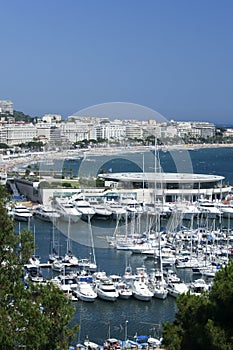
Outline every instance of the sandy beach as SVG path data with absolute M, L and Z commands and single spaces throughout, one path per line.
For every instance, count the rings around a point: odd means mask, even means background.
M 115 154 L 123 154 L 133 152 L 143 152 L 153 150 L 155 146 L 134 146 L 130 147 L 112 147 L 84 149 L 78 150 L 55 151 L 30 153 L 24 154 L 6 155 L 2 155 L 1 160 L 1 164 L 0 168 L 2 172 L 14 171 L 17 171 L 18 167 L 40 161 L 46 161 L 57 158 L 58 159 L 64 159 L 68 157 L 75 156 L 99 156 Z M 159 150 L 169 151 L 176 150 L 188 150 L 206 148 L 233 148 L 233 144 L 180 144 L 176 145 L 172 145 L 158 146 Z

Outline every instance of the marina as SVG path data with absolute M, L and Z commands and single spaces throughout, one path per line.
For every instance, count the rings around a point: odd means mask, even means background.
M 156 223 L 156 215 L 151 215 L 148 222 L 147 211 L 133 219 L 124 220 L 108 219 L 103 220 L 97 219 L 93 216 L 90 220 L 85 221 L 81 219 L 75 222 L 57 219 L 56 223 L 43 221 L 35 217 L 31 218 L 29 222 L 16 223 L 16 232 L 30 226 L 32 233 L 35 225 L 35 236 L 36 250 L 35 255 L 40 255 L 42 274 L 47 278 L 52 279 L 63 273 L 63 270 L 57 272 L 52 269 L 48 258 L 51 251 L 51 243 L 54 239 L 59 256 L 65 256 L 69 250 L 80 260 L 93 261 L 95 256 L 97 271 L 91 273 L 91 278 L 96 273 L 106 274 L 107 277 L 115 275 L 122 277 L 131 271 L 126 268 L 131 267 L 132 273 L 136 274 L 137 269 L 144 268 L 152 280 L 153 273 L 161 271 L 161 265 L 158 258 L 162 258 L 163 273 L 170 269 L 177 274 L 182 283 L 189 284 L 194 279 L 200 278 L 202 271 L 204 279 L 211 277 L 210 273 L 214 270 L 213 265 L 198 266 L 190 263 L 196 261 L 197 255 L 206 257 L 208 251 L 208 260 L 211 256 L 216 260 L 215 271 L 219 261 L 226 262 L 231 255 L 232 233 L 232 221 L 230 215 L 226 217 L 220 216 L 208 218 L 203 216 L 202 220 L 196 215 L 182 220 L 182 227 L 174 231 L 177 226 L 174 222 L 177 218 L 179 211 L 175 211 L 176 215 L 166 215 L 160 217 L 159 230 L 150 231 L 146 243 L 154 240 L 157 244 L 151 247 L 149 253 L 127 249 L 118 250 L 113 243 L 116 232 L 119 239 L 124 238 L 127 231 L 128 244 L 133 232 L 138 244 L 139 240 L 135 233 L 147 232 L 151 225 Z M 125 326 L 127 320 L 127 335 L 131 340 L 136 333 L 151 335 L 156 338 L 160 338 L 163 321 L 173 321 L 176 310 L 176 299 L 171 292 L 161 299 L 153 297 L 146 301 L 139 300 L 132 296 L 125 298 L 118 297 L 113 303 L 96 297 L 94 301 L 89 303 L 78 298 L 74 301 L 76 312 L 73 322 L 80 324 L 80 329 L 77 335 L 76 343 L 82 343 L 87 335 L 90 340 L 98 344 L 102 344 L 104 339 L 108 339 L 109 329 L 111 336 L 123 340 L 125 336 Z M 173 242 L 176 237 L 186 248 L 186 253 L 182 246 Z M 180 259 L 174 265 L 174 260 L 167 265 L 170 257 Z M 164 232 L 160 235 L 152 236 L 157 232 Z M 140 247 L 144 244 L 140 235 Z M 170 244 L 170 252 L 164 244 Z M 159 236 L 161 240 L 161 245 L 159 250 Z M 176 253 L 172 247 L 172 243 L 176 248 Z M 206 171 L 211 173 L 211 166 Z M 71 248 L 66 250 L 68 244 Z M 228 181 L 232 183 L 230 177 Z

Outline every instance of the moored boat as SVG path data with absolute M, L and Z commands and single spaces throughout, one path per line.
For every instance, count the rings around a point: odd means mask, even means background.
M 114 284 L 108 277 L 97 282 L 96 287 L 96 289 L 95 289 L 98 296 L 100 298 L 104 300 L 111 301 L 116 301 L 119 296 L 119 293 Z
M 33 210 L 33 215 L 37 218 L 47 222 L 52 222 L 52 221 L 57 219 L 60 218 L 60 215 L 52 206 L 48 205 L 40 205 Z
M 31 210 L 24 205 L 22 204 L 17 204 L 19 205 L 15 205 L 12 209 L 11 214 L 15 220 L 22 221 L 28 221 L 32 218 L 32 214 Z
M 77 287 L 73 290 L 73 294 L 80 300 L 87 302 L 93 302 L 95 301 L 97 297 L 97 293 L 94 290 L 93 286 L 89 283 L 85 281 L 80 281 L 77 283 Z

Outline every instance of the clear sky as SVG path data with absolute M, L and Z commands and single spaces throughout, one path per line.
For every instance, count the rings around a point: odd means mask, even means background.
M 65 117 L 92 105 L 109 102 L 125 102 L 136 103 L 156 110 L 168 119 L 183 120 L 203 120 L 217 123 L 232 122 L 233 112 L 233 0 L 69 0 L 0 0 L 0 29 L 1 37 L 0 74 L 0 99 L 11 99 L 14 103 L 14 109 L 35 116 L 41 116 L 46 113 L 58 113 Z

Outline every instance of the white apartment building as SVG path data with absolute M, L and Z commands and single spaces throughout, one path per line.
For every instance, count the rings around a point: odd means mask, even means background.
M 86 123 L 66 122 L 65 123 L 61 123 L 60 128 L 61 126 L 61 134 L 65 137 L 71 142 L 75 143 L 76 142 L 81 141 L 85 139 L 89 140 L 89 139 L 93 137 L 90 137 L 90 130 L 92 126 Z
M 10 146 L 11 146 L 32 141 L 36 138 L 37 138 L 37 130 L 33 124 L 21 124 L 13 123 L 11 124 L 7 124 L 1 125 L 1 133 L 0 131 L 1 142 L 5 143 Z
M 149 122 L 132 120 L 116 120 L 109 122 L 107 118 L 102 118 L 102 121 L 97 123 L 100 118 L 89 117 L 77 117 L 69 119 L 75 121 L 56 122 L 60 120 L 60 115 L 51 114 L 45 116 L 44 122 L 38 122 L 37 124 L 21 123 L 4 123 L 0 124 L 0 142 L 8 144 L 9 146 L 32 141 L 38 139 L 50 143 L 62 144 L 62 142 L 67 144 L 91 139 L 97 140 L 98 138 L 105 139 L 109 141 L 123 141 L 128 139 L 143 138 L 150 136 L 155 136 L 162 141 L 167 138 L 191 136 L 201 137 L 205 138 L 214 136 L 216 131 L 214 124 L 206 122 L 176 122 L 172 121 L 167 123 L 160 123 L 148 121 Z
M 178 134 L 180 137 L 191 136 L 196 136 L 205 138 L 212 137 L 215 135 L 215 126 L 213 123 L 205 122 L 177 122 L 177 126 Z
M 114 122 L 112 123 L 102 123 L 98 125 L 95 126 L 96 132 L 96 137 L 105 139 L 110 140 L 120 141 L 126 138 L 126 126 L 121 123 L 123 122 Z
M 226 137 L 230 137 L 228 136 L 232 137 L 233 135 L 233 129 L 231 129 L 227 128 L 224 132 L 224 136 Z
M 9 114 L 13 115 L 13 102 L 12 102 L 9 100 L 0 100 L 0 114 Z
M 143 126 L 143 138 L 145 138 L 149 136 L 156 136 L 157 138 L 161 138 L 161 129 L 160 125 L 151 123 L 146 126 Z
M 50 139 L 50 134 L 51 124 L 43 123 L 37 123 L 35 126 L 37 130 L 37 135 L 38 139 L 45 140 L 43 141 L 48 141 L 49 143 Z
M 198 130 L 200 132 L 200 136 L 204 138 L 212 137 L 215 136 L 215 125 L 213 123 L 205 122 L 193 122 L 192 125 L 192 129 L 194 130 Z
M 176 126 L 170 125 L 166 124 L 168 125 L 162 125 L 160 128 L 160 135 L 161 141 L 164 139 L 169 138 L 173 138 L 177 136 L 178 135 L 177 128 Z
M 144 136 L 143 135 L 142 127 L 136 124 L 132 123 L 130 124 L 126 124 L 125 129 L 125 135 L 127 139 L 136 139 L 134 138 L 140 139 Z
M 7 136 L 6 127 L 5 129 L 4 124 L 2 124 L 4 125 L 0 124 L 0 143 L 8 144 L 7 143 L 7 138 L 6 134 Z
M 105 117 L 101 117 L 85 116 L 72 115 L 67 117 L 68 122 L 85 123 L 94 124 L 104 122 L 109 122 L 109 118 Z
M 62 118 L 62 116 L 58 114 L 46 114 L 42 117 L 42 121 L 47 123 L 51 123 L 49 124 L 54 123 L 61 122 Z

